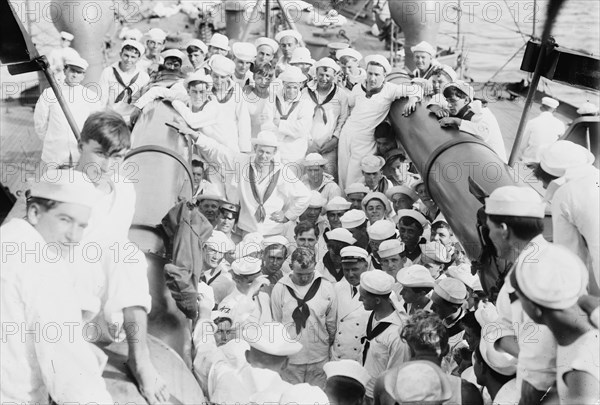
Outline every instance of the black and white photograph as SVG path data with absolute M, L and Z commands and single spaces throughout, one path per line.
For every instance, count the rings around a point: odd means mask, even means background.
M 0 0 L 0 405 L 600 405 L 600 0 Z

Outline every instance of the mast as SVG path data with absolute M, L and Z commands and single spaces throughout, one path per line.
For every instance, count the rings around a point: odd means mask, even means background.
M 537 0 L 534 0 L 533 5 L 533 22 L 532 33 L 532 37 L 535 38 L 536 34 L 536 29 L 537 11 Z
M 271 21 L 271 0 L 265 0 L 265 8 L 266 6 L 265 13 L 265 37 L 270 38 L 271 36 L 271 29 L 270 25 Z

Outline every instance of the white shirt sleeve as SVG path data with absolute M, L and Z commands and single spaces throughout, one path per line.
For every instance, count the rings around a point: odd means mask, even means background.
M 204 127 L 215 124 L 215 120 L 214 119 L 215 115 L 213 109 L 209 108 L 210 101 L 203 110 L 195 113 L 180 100 L 174 100 L 172 103 L 173 107 L 182 117 L 191 128 L 196 129 L 204 128 Z
M 251 138 L 251 120 L 250 115 L 247 103 L 242 96 L 242 98 L 237 104 L 236 109 L 236 113 L 238 121 L 238 146 L 240 151 L 248 153 L 252 151 Z
M 42 141 L 44 139 L 48 129 L 50 109 L 48 100 L 49 94 L 52 90 L 47 88 L 40 96 L 36 104 L 34 111 L 34 128 L 36 133 Z M 52 92 L 53 96 L 55 94 Z
M 27 325 L 60 325 L 59 332 L 54 339 L 44 338 L 35 340 L 35 355 L 41 371 L 42 377 L 50 395 L 55 402 L 60 404 L 69 402 L 76 403 L 89 403 L 93 402 L 103 404 L 112 403 L 112 399 L 106 388 L 102 375 L 101 365 L 98 357 L 94 353 L 90 344 L 83 339 L 83 325 L 79 308 L 72 300 L 65 300 L 55 295 L 61 291 L 66 291 L 66 286 L 56 284 L 67 281 L 63 278 L 55 278 L 51 271 L 47 276 L 38 273 L 34 279 L 27 280 L 28 286 L 22 285 L 22 289 L 29 292 L 24 296 L 26 321 Z

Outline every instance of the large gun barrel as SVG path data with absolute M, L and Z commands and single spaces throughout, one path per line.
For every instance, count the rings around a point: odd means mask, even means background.
M 422 106 L 418 107 L 416 112 L 406 118 L 401 114 L 406 101 L 401 100 L 394 103 L 390 111 L 390 118 L 398 139 L 421 174 L 431 197 L 437 204 L 471 259 L 478 259 L 482 248 L 476 225 L 476 213 L 483 205 L 469 190 L 469 177 L 488 194 L 498 187 L 509 185 L 528 185 L 510 167 L 503 162 L 491 148 L 482 141 L 470 134 L 453 129 L 441 128 L 435 116 Z

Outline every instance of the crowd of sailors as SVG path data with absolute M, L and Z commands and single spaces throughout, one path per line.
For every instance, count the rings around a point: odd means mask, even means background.
M 43 92 L 34 110 L 35 131 L 43 141 L 41 163 L 49 169 L 32 183 L 21 214 L 1 226 L 2 403 L 114 403 L 102 377 L 103 355 L 91 342 L 89 324 L 100 325 L 102 340 L 126 339 L 129 349 L 127 364 L 143 396 L 151 404 L 168 402 L 170 393 L 158 364 L 153 364 L 146 338 L 151 301 L 145 256 L 128 238 L 136 203 L 134 186 L 114 173 L 132 144 L 130 128 L 161 103 L 170 104 L 178 121 L 178 134 L 192 146 L 193 200 L 179 202 L 173 215 L 179 249 L 165 269 L 173 294 L 178 306 L 192 322 L 192 372 L 205 396 L 195 403 L 362 404 L 570 404 L 598 403 L 599 394 L 599 174 L 592 154 L 582 146 L 559 139 L 566 127 L 554 114 L 559 102 L 545 97 L 541 114 L 528 123 L 519 160 L 528 164 L 547 191 L 544 199 L 530 187 L 500 186 L 486 198 L 482 233 L 493 245 L 497 257 L 510 262 L 495 290 L 483 285 L 450 225 L 452 212 L 442 213 L 387 120 L 392 102 L 404 99 L 403 115 L 409 116 L 418 108 L 427 108 L 443 127 L 457 128 L 487 144 L 502 162 L 508 161 L 499 123 L 468 82 L 460 81 L 452 68 L 435 61 L 436 49 L 425 41 L 412 48 L 416 68 L 396 83 L 386 81 L 393 68 L 383 55 L 363 55 L 353 48 L 332 46 L 330 55 L 315 62 L 297 30 L 280 31 L 275 37 L 235 43 L 217 32 L 207 44 L 195 38 L 182 49 L 164 49 L 168 34 L 156 27 L 145 34 L 129 29 L 120 47 L 119 59 L 104 69 L 95 89 L 81 84 L 89 64 L 68 46 L 73 35 L 63 33 L 64 46 L 50 57 L 66 101 L 82 132 L 77 142 L 51 88 Z M 552 212 L 552 244 L 542 237 L 545 212 Z M 199 240 L 198 246 L 183 243 L 184 221 Z M 47 324 L 57 324 L 63 333 L 53 340 L 41 332 Z M 598 115 L 598 108 L 588 103 L 578 111 L 583 115 Z M 98 246 L 98 260 L 90 260 L 89 245 Z

